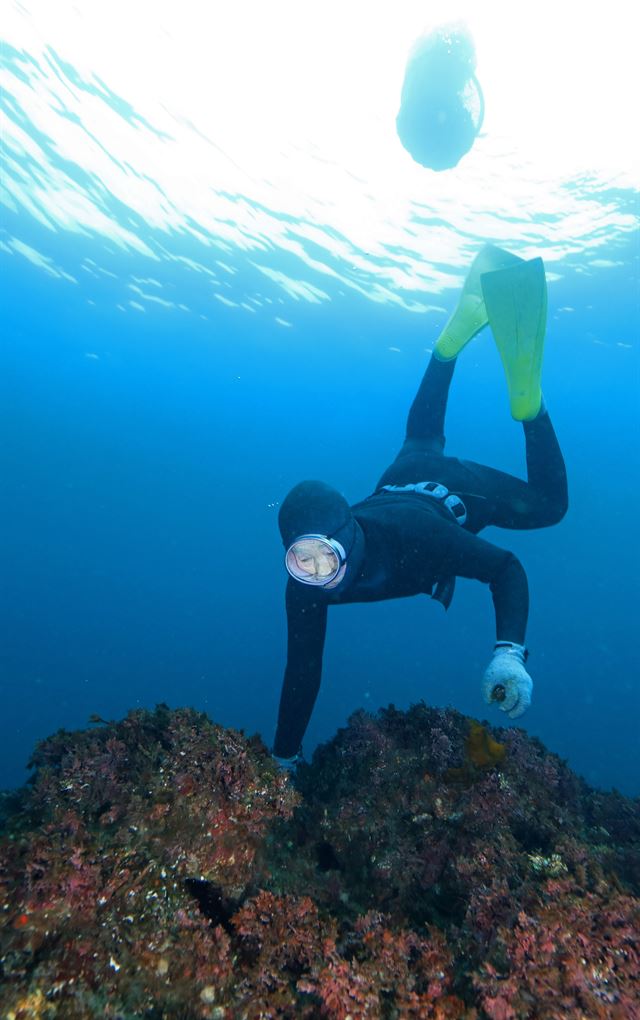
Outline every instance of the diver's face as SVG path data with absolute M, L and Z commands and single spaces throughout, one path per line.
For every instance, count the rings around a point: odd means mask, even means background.
M 291 566 L 298 575 L 321 583 L 323 579 L 335 577 L 340 567 L 340 563 L 337 555 L 326 542 L 319 539 L 308 538 L 300 540 L 292 545 L 288 551 L 287 558 Z

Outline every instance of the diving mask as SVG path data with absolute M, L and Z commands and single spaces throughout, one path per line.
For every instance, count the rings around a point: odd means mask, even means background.
M 335 587 L 342 579 L 346 570 L 346 554 L 342 545 L 334 539 L 323 535 L 307 534 L 298 537 L 289 547 L 285 555 L 285 564 L 288 572 L 293 579 L 309 585 L 324 587 Z

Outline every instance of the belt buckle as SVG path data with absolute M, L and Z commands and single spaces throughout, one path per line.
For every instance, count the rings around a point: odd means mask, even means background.
M 444 504 L 454 517 L 457 523 L 462 526 L 466 522 L 467 516 L 466 506 L 462 500 L 457 495 L 451 494 L 444 500 Z
M 434 499 L 443 500 L 449 495 L 449 491 L 445 486 L 440 483 L 429 481 L 424 481 L 416 484 L 415 491 L 421 494 L 432 496 Z

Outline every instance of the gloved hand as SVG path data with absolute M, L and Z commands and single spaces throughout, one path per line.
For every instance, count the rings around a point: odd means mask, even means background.
M 274 754 L 272 756 L 281 772 L 293 773 L 303 760 L 302 752 L 300 750 L 292 756 L 288 758 L 278 756 Z
M 485 704 L 495 704 L 513 720 L 523 714 L 530 705 L 533 686 L 532 680 L 524 666 L 527 653 L 523 645 L 505 642 L 496 644 L 491 662 L 485 672 L 482 683 L 482 691 Z

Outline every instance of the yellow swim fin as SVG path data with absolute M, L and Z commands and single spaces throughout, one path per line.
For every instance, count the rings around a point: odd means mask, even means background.
M 509 267 L 481 275 L 481 287 L 491 328 L 506 374 L 512 418 L 522 421 L 531 420 L 537 416 L 541 406 L 541 375 L 547 311 L 547 289 L 543 262 L 540 257 Z
M 464 347 L 487 323 L 488 319 L 481 284 L 481 275 L 521 263 L 521 259 L 505 250 L 494 245 L 485 245 L 474 260 L 465 281 L 459 302 L 435 344 L 434 353 L 440 361 L 449 361 L 456 357 Z

